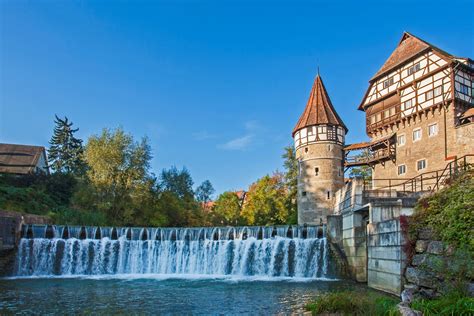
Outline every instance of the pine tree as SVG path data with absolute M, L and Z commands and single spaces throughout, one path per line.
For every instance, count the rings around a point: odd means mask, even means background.
M 51 145 L 48 151 L 49 161 L 50 166 L 54 172 L 65 173 L 77 175 L 83 174 L 85 169 L 85 164 L 83 160 L 83 150 L 82 140 L 75 137 L 74 135 L 79 129 L 72 128 L 73 123 L 69 121 L 67 117 L 62 119 L 55 115 L 55 126 L 53 135 L 49 143 Z

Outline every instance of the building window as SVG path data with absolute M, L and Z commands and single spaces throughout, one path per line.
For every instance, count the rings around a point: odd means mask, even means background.
M 412 99 L 405 101 L 403 104 L 403 110 L 406 110 L 412 107 L 413 103 L 413 99 Z
M 308 148 L 306 146 L 305 148 L 305 153 L 309 152 L 308 151 Z
M 468 86 L 463 84 L 460 84 L 460 89 L 459 89 L 461 93 L 466 95 L 470 95 L 470 91 L 468 90 L 470 90 Z
M 387 88 L 394 83 L 394 78 L 392 77 L 388 79 L 383 82 L 383 87 L 384 89 Z
M 302 194 L 303 197 L 306 197 L 307 193 L 306 191 L 303 191 Z
M 398 175 L 402 175 L 406 173 L 406 165 L 399 165 L 398 168 Z
M 307 133 L 308 135 L 312 135 L 313 134 L 313 130 L 312 127 L 308 127 L 307 129 Z
M 422 170 L 426 168 L 426 160 L 424 159 L 422 160 L 417 161 L 417 169 L 418 171 Z
M 436 87 L 434 90 L 434 97 L 436 97 L 442 95 L 442 86 L 438 86 L 440 87 Z
M 315 170 L 315 176 L 318 176 L 319 174 L 319 167 L 316 167 Z
M 428 126 L 428 133 L 429 137 L 436 136 L 438 133 L 438 125 L 439 124 L 435 123 Z
M 330 199 L 330 191 L 327 191 L 327 199 Z
M 418 63 L 408 69 L 408 75 L 411 75 L 416 72 L 420 70 L 420 63 Z
M 434 90 L 430 90 L 426 92 L 426 94 L 425 99 L 428 100 L 432 99 L 434 95 Z
M 400 135 L 398 135 L 397 138 L 397 144 L 399 147 L 404 146 L 406 142 L 406 138 L 404 134 Z
M 421 128 L 420 128 L 413 130 L 413 142 L 415 142 L 421 140 L 422 136 L 422 133 Z

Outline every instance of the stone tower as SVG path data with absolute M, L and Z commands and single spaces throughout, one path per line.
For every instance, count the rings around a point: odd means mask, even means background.
M 294 129 L 292 135 L 295 143 L 296 157 L 298 164 L 298 191 L 297 196 L 298 224 L 314 225 L 326 222 L 326 217 L 334 212 L 334 193 L 344 185 L 344 155 L 343 148 L 346 134 L 348 130 L 334 108 L 327 93 L 319 73 L 315 80 L 305 109 Z

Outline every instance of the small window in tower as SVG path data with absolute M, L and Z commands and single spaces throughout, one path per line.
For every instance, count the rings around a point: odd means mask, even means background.
M 315 170 L 315 176 L 318 176 L 319 174 L 319 167 L 316 167 Z
M 330 191 L 327 191 L 327 199 L 330 199 Z
M 307 129 L 307 133 L 308 135 L 312 135 L 313 134 L 313 130 L 312 127 L 308 127 Z
M 303 197 L 306 197 L 307 193 L 306 191 L 303 191 L 302 194 Z
M 308 151 L 308 148 L 306 146 L 305 148 L 305 153 L 309 152 Z

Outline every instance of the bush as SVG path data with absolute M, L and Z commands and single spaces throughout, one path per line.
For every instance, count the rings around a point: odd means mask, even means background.
M 421 228 L 429 228 L 443 241 L 458 248 L 465 248 L 474 253 L 474 222 L 474 179 L 472 171 L 467 171 L 452 183 L 452 185 L 432 195 L 422 199 L 417 204 L 414 215 L 410 225 L 410 239 L 415 240 L 418 232 Z
M 344 315 L 398 315 L 398 311 L 396 306 L 399 302 L 399 300 L 373 291 L 367 292 L 343 291 L 341 292 L 332 292 L 323 294 L 315 299 L 316 300 L 306 305 L 307 310 L 311 311 L 315 315 L 322 313 L 340 313 Z

